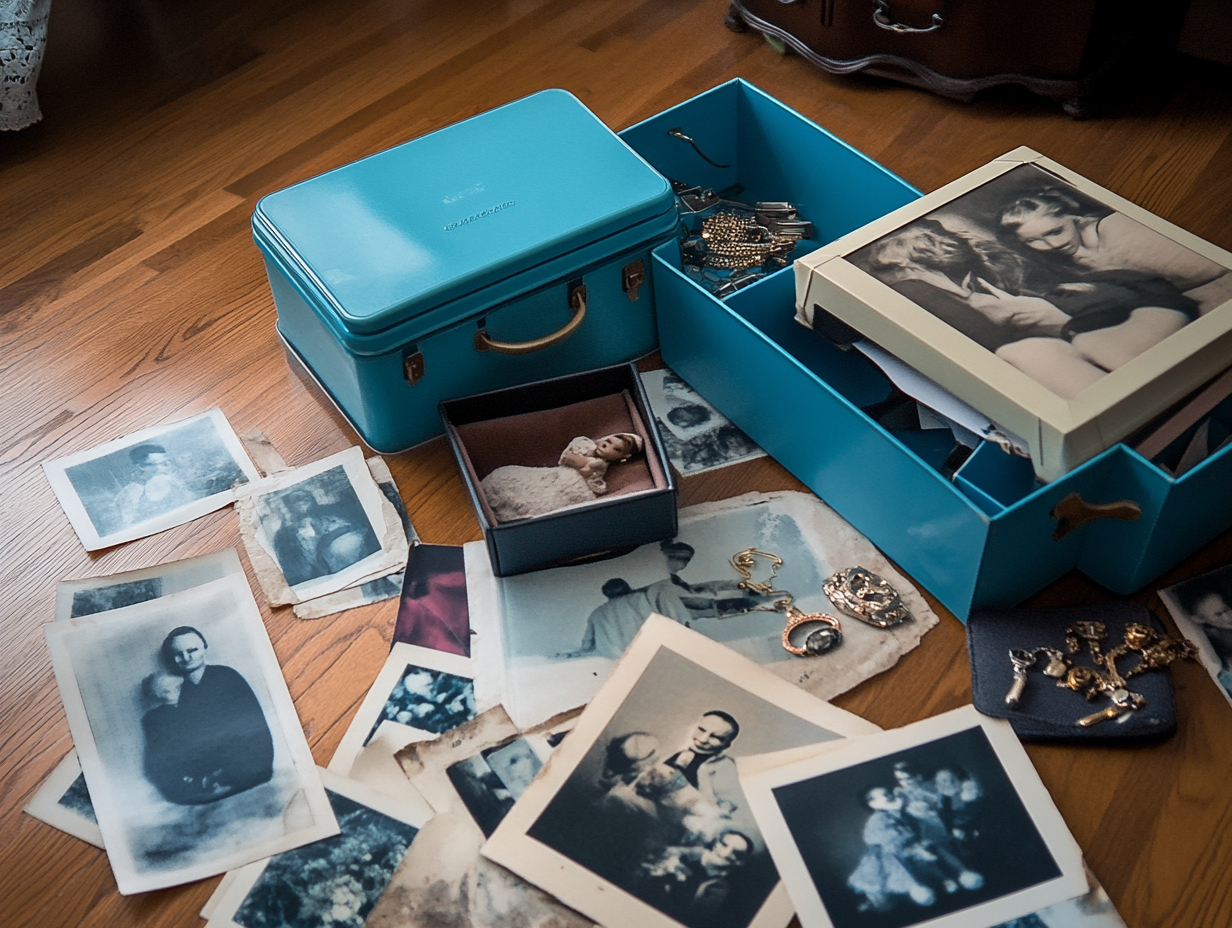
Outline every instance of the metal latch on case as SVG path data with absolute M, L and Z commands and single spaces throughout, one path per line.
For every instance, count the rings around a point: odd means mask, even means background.
M 638 301 L 638 289 L 645 281 L 645 267 L 642 258 L 626 265 L 622 270 L 622 288 L 630 301 Z
M 424 375 L 424 358 L 422 352 L 417 351 L 403 357 L 403 371 L 404 377 L 409 385 L 414 386 Z

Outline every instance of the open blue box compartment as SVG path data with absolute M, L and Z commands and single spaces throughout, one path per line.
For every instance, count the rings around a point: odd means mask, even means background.
M 841 350 L 794 321 L 794 277 L 788 267 L 720 301 L 684 275 L 675 242 L 655 248 L 652 261 L 662 359 L 813 491 L 867 536 L 963 621 L 973 608 L 1013 606 L 1074 567 L 1120 594 L 1137 590 L 1232 524 L 1232 446 L 1224 447 L 1178 479 L 1123 445 L 1115 446 L 1057 481 L 1039 486 L 1027 463 L 988 443 L 976 450 L 950 481 L 909 435 L 889 432 L 861 410 L 887 397 L 890 383 L 862 354 Z M 796 253 L 832 240 L 919 196 L 918 191 L 800 115 L 739 79 L 686 102 L 620 133 L 629 144 L 667 177 L 720 190 L 740 183 L 744 200 L 790 200 L 819 232 Z M 666 134 L 674 126 L 691 136 L 711 159 L 731 166 L 720 170 L 703 162 L 687 143 Z

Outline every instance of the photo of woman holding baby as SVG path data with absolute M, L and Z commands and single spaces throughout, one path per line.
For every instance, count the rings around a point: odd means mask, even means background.
M 1232 298 L 1232 271 L 1086 195 L 1058 177 L 1034 165 L 1024 163 L 852 254 L 848 260 L 1057 394 L 1068 400 L 1213 308 Z
M 260 705 L 248 682 L 234 668 L 206 662 L 208 645 L 203 634 L 195 628 L 181 625 L 168 633 L 159 651 L 163 669 L 144 678 L 141 691 L 150 707 L 142 717 L 145 774 L 167 801 L 183 805 L 196 805 L 214 802 L 270 781 L 273 775 L 274 748 L 271 733 Z

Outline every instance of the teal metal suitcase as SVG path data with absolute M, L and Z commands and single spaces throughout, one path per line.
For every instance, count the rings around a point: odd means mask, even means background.
M 254 239 L 264 254 L 282 339 L 370 447 L 385 453 L 403 450 L 441 433 L 440 401 L 631 360 L 658 346 L 649 253 L 674 235 L 677 217 L 671 185 L 570 93 L 548 89 L 269 195 L 258 203 L 252 221 Z

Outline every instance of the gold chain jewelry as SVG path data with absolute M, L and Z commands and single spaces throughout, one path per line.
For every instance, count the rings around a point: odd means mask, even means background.
M 794 596 L 789 591 L 775 589 L 774 583 L 778 570 L 784 563 L 782 557 L 751 547 L 740 551 L 731 557 L 730 564 L 743 577 L 736 587 L 770 597 L 780 597 L 767 605 L 749 607 L 746 611 L 782 612 L 787 618 L 781 638 L 783 648 L 795 656 L 817 656 L 837 648 L 842 642 L 841 624 L 839 618 L 823 613 L 805 613 L 793 604 Z M 791 636 L 797 629 L 810 624 L 821 625 L 806 636 L 803 646 L 792 643 Z M 760 557 L 769 562 L 769 576 L 763 581 L 753 580 L 753 572 Z
M 707 246 L 705 265 L 722 270 L 743 270 L 760 265 L 773 256 L 784 257 L 792 252 L 796 244 L 796 239 L 786 236 L 777 235 L 752 220 L 730 212 L 717 212 L 703 220 L 701 235 Z

